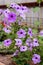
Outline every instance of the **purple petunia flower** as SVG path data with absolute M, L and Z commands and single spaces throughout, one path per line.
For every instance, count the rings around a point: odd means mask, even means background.
M 21 6 L 21 10 L 23 14 L 24 13 L 28 12 L 29 9 L 25 6 Z
M 11 3 L 10 6 L 11 8 L 16 9 L 19 5 L 15 3 Z
M 43 31 L 42 29 L 39 33 L 40 36 L 43 36 Z
M 19 50 L 16 50 L 12 56 L 17 56 L 19 52 Z
M 28 30 L 28 34 L 31 38 L 33 36 L 32 29 L 30 27 Z
M 12 42 L 11 39 L 7 39 L 3 41 L 5 47 L 6 46 L 7 47 L 11 45 Z
M 25 21 L 26 17 L 26 14 L 28 10 L 29 9 L 25 6 L 20 6 L 22 7 L 19 6 L 17 10 L 17 12 L 19 12 L 20 17 L 22 17 Z
M 32 60 L 34 64 L 36 64 L 41 62 L 40 57 L 40 55 L 36 54 L 34 54 Z
M 7 18 L 10 23 L 11 23 L 15 22 L 17 17 L 15 13 L 14 12 L 10 12 L 7 16 L 6 18 Z
M 11 34 L 11 30 L 9 30 L 6 26 L 5 28 L 4 26 L 3 31 L 9 34 L 10 32 Z
M 16 3 L 11 3 L 10 6 L 11 8 L 15 8 Z
M 33 40 L 33 47 L 38 46 L 39 46 L 38 40 L 35 38 Z
M 22 9 L 21 8 L 18 4 L 17 6 L 16 4 L 15 9 L 19 14 L 21 12 L 18 12 Z
M 26 34 L 25 30 L 21 29 L 18 31 L 17 32 L 18 38 L 25 38 Z
M 18 12 L 24 14 L 22 13 L 27 13 L 28 12 L 28 8 L 25 6 L 18 6 Z
M 14 44 L 20 47 L 22 44 L 22 40 L 20 39 L 15 39 L 16 43 Z
M 27 51 L 27 46 L 21 46 L 20 49 L 21 52 L 23 52 Z

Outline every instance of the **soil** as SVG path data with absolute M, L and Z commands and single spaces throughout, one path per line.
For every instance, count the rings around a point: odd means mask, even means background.
M 0 55 L 0 63 L 2 63 L 2 65 L 12 65 L 11 56 L 12 55 Z

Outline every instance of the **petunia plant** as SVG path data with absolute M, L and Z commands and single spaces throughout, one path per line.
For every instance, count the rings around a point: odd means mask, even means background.
M 41 58 L 39 53 L 41 52 L 38 53 L 38 48 L 40 51 L 40 46 L 39 41 L 37 36 L 35 35 L 34 34 L 31 28 L 27 28 L 27 30 L 26 30 L 22 28 L 23 29 L 20 28 L 18 32 L 17 30 L 17 38 L 15 40 L 15 51 L 13 55 L 12 56 L 14 61 L 19 65 L 22 64 L 20 65 L 25 65 L 27 63 L 28 64 L 27 60 L 28 61 L 31 61 L 29 60 L 33 61 L 34 64 L 40 63 L 41 62 Z M 26 62 L 26 63 L 25 64 L 25 62 Z
M 0 22 L 0 48 L 1 52 L 5 52 L 10 51 L 8 52 L 13 52 L 12 58 L 14 62 L 15 61 L 17 65 L 26 65 L 27 64 L 28 65 L 28 61 L 32 61 L 34 65 L 35 64 L 40 64 L 38 63 L 43 62 L 43 52 L 42 54 L 43 50 L 43 44 L 42 46 L 43 42 L 43 30 L 41 30 L 38 34 L 38 30 L 36 29 L 29 28 L 28 26 L 24 26 L 22 25 L 22 21 L 25 21 L 26 19 L 26 15 L 29 11 L 29 10 L 26 6 L 22 6 L 21 4 L 21 6 L 15 3 L 11 3 L 11 5 L 5 10 L 0 10 L 0 16 L 4 18 L 1 20 L 3 22 Z

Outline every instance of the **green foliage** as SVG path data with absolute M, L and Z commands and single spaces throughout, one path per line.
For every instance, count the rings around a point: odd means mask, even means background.
M 26 62 L 32 59 L 31 58 L 32 55 L 30 51 L 25 51 L 27 52 L 19 52 L 19 56 L 15 57 L 17 56 L 13 57 L 13 61 L 14 61 L 19 65 L 19 64 L 22 65 L 27 65 L 29 64 L 25 63 L 26 60 Z
M 43 1 L 41 0 L 37 0 L 38 3 L 41 3 Z

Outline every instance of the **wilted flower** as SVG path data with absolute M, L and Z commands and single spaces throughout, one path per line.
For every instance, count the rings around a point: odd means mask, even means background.
M 40 57 L 40 55 L 36 54 L 34 54 L 32 60 L 34 64 L 36 64 L 41 62 Z
M 12 56 L 17 56 L 19 52 L 19 50 L 16 50 Z
M 6 26 L 5 28 L 4 26 L 3 31 L 9 34 L 10 32 L 11 34 L 11 30 L 9 30 Z
M 15 39 L 16 43 L 14 44 L 20 47 L 22 44 L 22 40 L 20 39 Z
M 35 38 L 33 40 L 33 47 L 38 46 L 39 46 L 38 40 Z
M 32 51 L 33 47 L 32 49 L 33 46 L 32 41 L 29 37 L 26 41 L 26 45 L 29 47 L 28 50 Z
M 28 34 L 31 38 L 33 36 L 32 29 L 30 27 L 28 30 Z
M 29 47 L 28 50 L 32 51 L 34 49 L 31 47 Z
M 29 37 L 26 41 L 26 45 L 29 45 L 27 46 L 32 47 L 32 41 Z
M 5 47 L 6 46 L 7 47 L 11 45 L 12 42 L 11 39 L 7 39 L 3 41 Z
M 18 31 L 17 32 L 18 38 L 25 38 L 26 34 L 25 30 L 21 29 Z
M 4 18 L 2 23 L 4 24 L 4 27 L 8 27 L 9 26 L 10 28 L 10 24 L 6 18 Z
M 22 24 L 21 19 L 19 22 L 18 20 L 18 25 L 21 25 Z
M 27 51 L 27 46 L 21 46 L 20 49 L 21 52 L 23 52 Z

